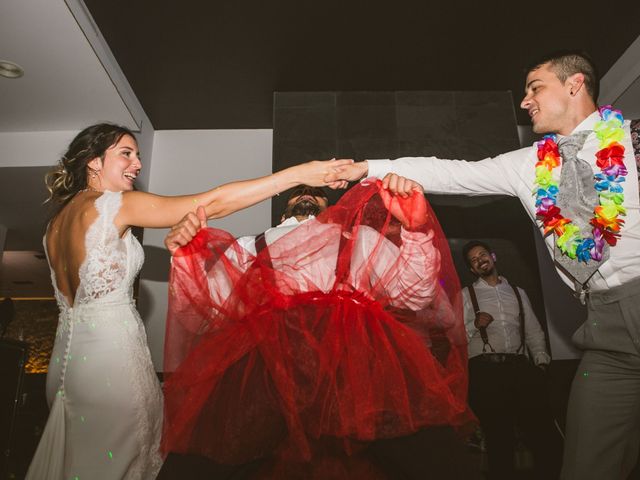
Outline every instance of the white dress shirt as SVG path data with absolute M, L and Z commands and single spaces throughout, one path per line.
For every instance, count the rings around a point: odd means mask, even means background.
M 407 157 L 394 160 L 368 160 L 369 176 L 381 178 L 388 173 L 394 173 L 414 180 L 421 184 L 426 191 L 434 193 L 476 195 L 501 194 L 519 197 L 530 218 L 536 222 L 542 233 L 542 223 L 536 220 L 534 186 L 537 149 L 535 145 L 476 162 L 469 162 L 461 160 L 443 160 L 432 157 Z M 630 136 L 629 121 L 625 120 L 624 125 L 625 136 L 620 142 L 625 148 L 624 162 L 629 174 L 623 184 L 627 215 L 623 217 L 625 223 L 621 231 L 622 235 L 616 246 L 610 247 L 610 257 L 588 283 L 591 291 L 603 291 L 626 283 L 640 276 L 640 200 L 637 179 L 637 168 Z M 578 157 L 592 165 L 595 174 L 600 171 L 596 164 L 595 153 L 601 148 L 594 132 L 588 136 Z M 600 118 L 597 110 L 580 123 L 573 131 L 593 130 L 595 124 Z M 554 235 L 549 235 L 544 239 L 548 249 L 554 256 Z M 559 275 L 573 289 L 573 281 L 558 270 Z M 554 177 L 559 180 L 561 167 L 554 169 Z
M 551 361 L 547 351 L 544 333 L 533 311 L 529 300 L 524 290 L 518 288 L 523 305 L 526 347 L 518 352 L 521 342 L 521 328 L 519 316 L 519 305 L 512 287 L 504 277 L 500 276 L 497 286 L 492 286 L 480 277 L 473 285 L 477 298 L 480 311 L 488 313 L 493 317 L 493 321 L 486 328 L 489 343 L 497 353 L 519 353 L 530 354 L 536 365 L 547 364 Z M 466 286 L 463 290 L 464 322 L 469 343 L 468 348 L 469 358 L 482 354 L 484 344 L 479 331 L 474 324 L 476 314 L 470 297 L 469 290 Z M 487 346 L 486 352 L 492 352 Z
M 440 267 L 440 253 L 433 245 L 433 232 L 415 232 L 401 229 L 402 244 L 399 248 L 371 227 L 361 225 L 353 250 L 349 282 L 357 290 L 388 298 L 392 306 L 417 311 L 426 307 L 431 303 L 439 288 L 437 277 Z M 267 230 L 265 236 L 274 269 L 286 274 L 277 284 L 285 294 L 290 289 L 292 293 L 312 291 L 330 292 L 336 280 L 335 272 L 341 234 L 339 224 L 312 222 L 313 217 L 300 223 L 295 217 L 290 217 L 278 226 Z M 236 240 L 240 248 L 230 247 L 225 254 L 241 273 L 250 267 L 256 256 L 255 236 L 245 236 Z M 228 274 L 228 266 L 219 262 L 214 268 L 216 273 L 208 275 L 210 292 L 217 304 L 221 305 L 230 294 L 233 283 Z M 298 237 L 307 239 L 309 248 L 292 250 L 289 242 L 275 242 L 297 228 L 307 229 Z M 388 273 L 395 268 L 399 270 L 392 275 Z M 371 256 L 375 259 L 372 265 Z

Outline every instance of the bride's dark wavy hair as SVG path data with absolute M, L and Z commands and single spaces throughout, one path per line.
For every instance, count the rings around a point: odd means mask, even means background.
M 87 188 L 87 177 L 88 163 L 95 158 L 99 157 L 104 160 L 106 150 L 117 143 L 124 135 L 128 135 L 135 139 L 135 135 L 126 127 L 107 123 L 102 123 L 87 127 L 78 134 L 71 142 L 66 152 L 59 161 L 45 176 L 45 183 L 49 192 L 49 196 L 45 203 L 51 202 L 61 208 L 78 192 Z

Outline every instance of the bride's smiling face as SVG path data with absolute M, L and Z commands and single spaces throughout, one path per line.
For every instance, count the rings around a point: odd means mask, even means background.
M 139 155 L 138 146 L 136 140 L 132 137 L 128 135 L 123 135 L 120 140 L 106 150 L 104 155 L 104 159 L 97 158 L 89 162 L 88 179 L 89 186 L 97 190 L 122 191 L 133 191 L 134 183 L 142 167 Z M 92 177 L 92 172 L 96 172 L 96 176 Z

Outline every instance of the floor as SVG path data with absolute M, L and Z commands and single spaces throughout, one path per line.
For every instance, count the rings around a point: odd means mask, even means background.
M 48 414 L 48 409 L 45 397 L 45 390 L 46 374 L 29 374 L 24 376 L 22 392 L 18 399 L 18 412 L 15 418 L 15 428 L 11 439 L 10 454 L 8 458 L 0 455 L 0 480 L 6 479 L 15 480 L 23 479 L 44 427 Z M 211 478 L 207 474 L 210 465 L 205 459 L 193 457 L 179 459 L 173 458 L 168 463 L 161 480 L 178 479 L 188 478 L 194 480 L 201 478 Z M 485 463 L 485 456 L 477 445 L 473 447 L 467 447 L 467 455 L 470 463 L 477 467 L 477 478 L 482 478 L 481 472 Z M 529 470 L 521 470 L 518 477 L 513 480 L 526 480 L 533 479 Z M 441 450 L 441 457 L 445 458 L 444 467 L 451 464 L 450 456 L 446 450 Z M 7 433 L 0 430 L 0 439 L 6 439 Z M 446 480 L 456 480 L 453 476 L 448 476 Z M 421 453 L 416 454 L 414 449 L 413 457 L 419 457 Z M 5 409 L 5 405 L 1 405 L 0 409 Z M 426 451 L 434 450 L 430 447 Z M 465 477 L 459 480 L 467 480 Z M 429 439 L 424 442 L 429 443 Z
M 10 455 L 7 462 L 3 464 L 4 458 L 0 456 L 0 480 L 20 480 L 24 478 L 31 458 L 37 446 L 38 440 L 43 430 L 48 414 L 48 409 L 44 395 L 46 374 L 32 374 L 25 376 L 23 384 L 23 392 L 19 400 L 19 412 L 17 416 L 14 433 L 12 437 Z M 170 458 L 159 480 L 180 479 L 188 478 L 192 480 L 211 478 L 211 464 L 205 459 L 198 457 Z M 471 463 L 476 464 L 479 473 L 484 463 L 484 454 L 476 447 L 467 447 L 467 451 Z M 514 480 L 527 480 L 531 479 L 529 472 L 525 470 Z M 448 474 L 448 480 L 457 480 Z M 476 478 L 484 478 L 481 474 Z

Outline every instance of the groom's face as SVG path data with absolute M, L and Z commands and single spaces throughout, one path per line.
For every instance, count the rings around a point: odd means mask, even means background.
M 571 123 L 567 121 L 569 113 L 568 103 L 572 95 L 571 84 L 567 82 L 561 82 L 553 68 L 547 63 L 533 70 L 528 74 L 525 87 L 525 96 L 521 103 L 521 108 L 527 110 L 531 118 L 534 133 L 554 133 L 569 134 L 565 130 Z

